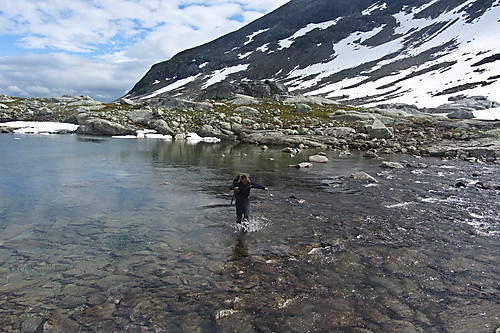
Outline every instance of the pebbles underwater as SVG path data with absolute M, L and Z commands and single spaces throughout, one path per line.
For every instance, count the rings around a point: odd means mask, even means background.
M 187 146 L 176 142 L 112 140 L 79 140 L 72 136 L 56 137 L 22 137 L 13 143 L 2 142 L 2 174 L 0 178 L 0 321 L 4 332 L 333 332 L 495 332 L 500 326 L 500 234 L 499 165 L 495 165 L 391 155 L 390 160 L 404 167 L 383 168 L 380 161 L 327 151 L 328 161 L 303 170 L 288 167 L 308 160 L 308 150 L 292 157 L 273 147 L 263 150 L 253 145 L 204 144 Z M 249 171 L 251 179 L 270 188 L 271 192 L 252 190 L 252 219 L 243 227 L 236 225 L 228 187 L 236 171 Z M 363 171 L 378 182 L 357 181 L 349 175 Z M 14 140 L 15 135 L 7 134 L 1 140 Z M 475 186 L 481 182 L 492 186 Z

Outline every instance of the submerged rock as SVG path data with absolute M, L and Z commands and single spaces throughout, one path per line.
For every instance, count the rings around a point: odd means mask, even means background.
M 309 162 L 321 163 L 325 163 L 329 162 L 329 160 L 326 156 L 317 154 L 319 155 L 315 155 L 309 156 Z
M 357 172 L 350 175 L 350 179 L 355 180 L 353 181 L 367 182 L 374 183 L 378 183 L 378 181 L 376 179 L 365 172 L 361 171 L 362 172 Z
M 387 168 L 394 169 L 399 168 L 403 168 L 405 167 L 401 164 L 397 162 L 383 161 L 380 166 L 383 168 Z

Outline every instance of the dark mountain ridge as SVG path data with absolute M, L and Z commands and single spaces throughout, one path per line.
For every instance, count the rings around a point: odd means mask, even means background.
M 180 96 L 194 98 L 216 97 L 205 92 L 216 90 L 222 84 L 246 81 L 269 81 L 283 84 L 292 92 L 308 95 L 317 95 L 352 104 L 415 102 L 432 98 L 439 104 L 457 94 L 482 95 L 495 100 L 500 71 L 496 62 L 499 58 L 500 48 L 494 41 L 500 40 L 499 17 L 499 2 L 491 0 L 397 0 L 389 2 L 366 0 L 311 0 L 292 0 L 278 9 L 238 30 L 205 44 L 179 53 L 169 60 L 154 65 L 126 96 L 131 99 Z M 424 92 L 422 85 L 428 86 Z

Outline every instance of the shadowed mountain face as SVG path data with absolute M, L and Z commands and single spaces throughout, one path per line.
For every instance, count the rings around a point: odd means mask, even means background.
M 343 102 L 365 105 L 392 102 L 415 104 L 422 106 L 439 105 L 454 95 L 482 95 L 494 100 L 499 100 L 500 56 L 500 0 L 393 0 L 389 1 L 357 0 L 292 0 L 284 6 L 236 31 L 201 46 L 181 52 L 169 60 L 154 65 L 125 97 L 134 98 L 183 96 L 194 98 L 217 98 L 226 85 L 244 81 L 268 81 L 283 84 L 292 92 L 308 95 L 319 95 Z M 277 92 L 270 88 L 268 93 Z

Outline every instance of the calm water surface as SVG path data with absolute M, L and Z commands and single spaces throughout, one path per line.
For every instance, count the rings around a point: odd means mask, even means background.
M 500 223 L 499 189 L 477 189 L 476 182 L 500 184 L 498 166 L 394 156 L 386 158 L 410 163 L 403 169 L 382 169 L 378 160 L 327 151 L 330 162 L 307 169 L 289 168 L 317 152 L 305 150 L 294 157 L 274 147 L 266 151 L 251 145 L 199 143 L 195 145 L 176 142 L 86 137 L 69 135 L 39 136 L 6 134 L 0 136 L 0 322 L 2 331 L 29 331 L 185 332 L 316 332 L 494 332 L 500 325 Z M 227 189 L 236 173 L 249 172 L 252 180 L 270 188 L 270 193 L 253 189 L 252 218 L 244 227 L 235 224 L 234 208 L 230 206 L 231 194 Z M 352 182 L 348 175 L 363 170 L 379 180 L 376 184 Z M 454 186 L 459 181 L 466 183 L 467 188 Z

